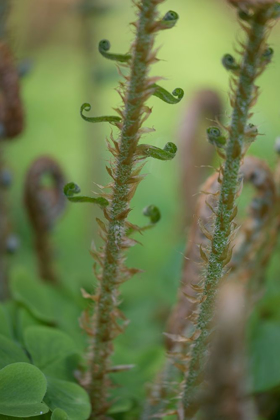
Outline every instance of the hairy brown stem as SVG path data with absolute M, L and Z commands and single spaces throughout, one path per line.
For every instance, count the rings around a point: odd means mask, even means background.
M 105 419 L 105 414 L 108 408 L 107 398 L 108 390 L 108 373 L 110 369 L 110 359 L 113 349 L 113 338 L 123 330 L 117 319 L 124 318 L 117 308 L 118 302 L 117 288 L 123 261 L 122 250 L 127 247 L 125 236 L 126 227 L 125 220 L 130 210 L 129 203 L 134 194 L 135 190 L 141 178 L 133 177 L 133 167 L 136 161 L 136 149 L 138 141 L 141 135 L 140 130 L 143 114 L 145 110 L 144 103 L 153 92 L 151 83 L 148 78 L 148 72 L 149 66 L 154 60 L 152 49 L 154 41 L 154 30 L 153 26 L 155 22 L 157 5 L 163 0 L 144 0 L 137 4 L 139 11 L 139 17 L 136 38 L 132 48 L 131 68 L 128 87 L 124 95 L 123 122 L 118 125 L 121 130 L 118 148 L 117 158 L 113 166 L 113 170 L 108 170 L 114 180 L 112 188 L 113 192 L 109 210 L 104 213 L 109 222 L 106 238 L 106 244 L 101 257 L 102 273 L 100 277 L 100 286 L 94 318 L 92 352 L 90 393 L 92 405 L 92 419 Z

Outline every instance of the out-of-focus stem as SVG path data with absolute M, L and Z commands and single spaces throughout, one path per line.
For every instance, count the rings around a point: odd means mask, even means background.
M 31 225 L 33 226 L 35 237 L 35 245 L 37 256 L 40 276 L 47 281 L 57 283 L 57 275 L 54 266 L 54 258 L 53 251 L 50 240 L 50 231 L 53 226 L 55 221 L 65 207 L 65 198 L 63 194 L 63 188 L 65 184 L 65 178 L 57 162 L 53 159 L 44 155 L 34 161 L 28 171 L 25 183 L 25 203 Z M 43 184 L 45 175 L 49 177 L 51 182 L 51 186 L 47 186 Z
M 211 246 L 205 278 L 205 285 L 201 300 L 201 305 L 196 327 L 200 334 L 196 339 L 191 350 L 191 359 L 184 389 L 183 398 L 183 404 L 186 419 L 191 418 L 197 409 L 194 395 L 196 386 L 200 383 L 204 365 L 207 342 L 210 332 L 210 323 L 212 318 L 217 288 L 224 273 L 224 268 L 230 259 L 230 240 L 233 230 L 232 222 L 235 216 L 236 207 L 235 202 L 236 195 L 239 185 L 239 174 L 244 136 L 250 108 L 253 104 L 254 86 L 254 81 L 263 68 L 261 61 L 269 16 L 269 6 L 256 8 L 246 31 L 248 35 L 247 43 L 244 47 L 244 54 L 240 69 L 235 95 L 232 99 L 233 105 L 233 110 L 226 152 L 226 158 L 223 173 L 219 201 L 216 212 L 214 232 L 211 241 Z
M 196 195 L 198 188 L 205 180 L 209 173 L 208 165 L 211 165 L 214 155 L 214 149 L 206 140 L 205 132 L 210 120 L 214 125 L 214 121 L 221 118 L 222 110 L 222 106 L 221 99 L 215 91 L 209 90 L 201 90 L 196 93 L 190 102 L 183 118 L 179 133 L 180 139 L 180 175 L 180 195 L 183 199 L 183 218 L 184 227 L 189 224 L 192 220 L 196 204 Z
M 113 339 L 112 320 L 116 315 L 117 287 L 117 282 L 122 261 L 121 252 L 125 235 L 125 222 L 129 209 L 129 203 L 132 196 L 130 179 L 132 172 L 137 144 L 140 136 L 139 131 L 144 108 L 144 103 L 151 93 L 147 92 L 148 84 L 147 77 L 155 33 L 151 30 L 156 18 L 157 5 L 162 1 L 156 0 L 144 0 L 139 3 L 139 17 L 136 38 L 134 43 L 128 89 L 125 94 L 124 105 L 124 119 L 122 123 L 119 154 L 115 163 L 115 171 L 112 201 L 108 213 L 109 225 L 102 264 L 103 268 L 100 284 L 100 290 L 94 320 L 93 355 L 91 366 L 92 383 L 90 389 L 90 394 L 92 405 L 92 419 L 105 419 L 108 406 L 107 400 L 108 388 L 108 377 L 110 357 L 112 352 L 112 343 Z
M 247 297 L 246 285 L 242 284 L 237 277 L 233 280 L 224 283 L 219 293 L 215 317 L 214 320 L 216 331 L 214 341 L 211 345 L 211 353 L 206 370 L 206 383 L 202 392 L 200 416 L 201 420 L 255 420 L 258 418 L 257 411 L 252 396 L 249 395 L 247 387 L 248 380 L 247 359 L 245 347 L 245 328 L 247 317 L 248 309 L 246 301 Z

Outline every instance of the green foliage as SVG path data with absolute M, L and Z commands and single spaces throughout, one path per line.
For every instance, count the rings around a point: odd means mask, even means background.
M 49 286 L 41 282 L 37 282 L 33 280 L 29 277 L 22 271 L 17 271 L 12 278 L 11 285 L 11 290 L 13 298 L 19 303 L 28 308 L 34 317 L 43 322 L 50 323 L 55 323 L 55 318 L 53 310 L 54 305 L 51 300 L 49 294 Z
M 253 384 L 253 390 L 255 393 L 268 391 L 280 385 L 280 357 L 279 359 L 280 348 L 279 322 L 271 320 L 264 321 L 255 326 L 250 333 L 250 362 Z
M 49 411 L 48 406 L 42 402 L 47 389 L 47 381 L 43 373 L 36 367 L 27 363 L 13 363 L 0 370 L 0 414 L 18 417 L 30 417 L 46 413 Z
M 279 356 L 280 350 L 279 324 L 280 320 L 279 300 L 280 298 L 279 292 L 271 294 L 271 292 L 266 294 L 256 306 L 249 320 L 248 327 L 248 344 L 250 372 L 252 380 L 251 386 L 254 393 L 265 392 L 280 386 L 280 360 Z
M 12 363 L 19 362 L 24 362 L 28 364 L 29 360 L 26 354 L 22 348 L 16 343 L 8 338 L 4 336 L 0 335 L 0 369 L 1 369 L 8 365 Z
M 61 331 L 45 326 L 34 326 L 26 329 L 24 336 L 25 346 L 29 354 L 32 354 L 32 362 L 42 370 L 46 369 L 51 369 L 54 363 L 55 363 L 78 351 L 77 347 L 72 339 L 68 335 Z
M 24 351 L 28 350 L 34 364 L 42 370 L 50 385 L 50 391 L 47 397 L 49 406 L 55 407 L 60 402 L 62 408 L 55 408 L 53 412 L 34 418 L 59 420 L 75 418 L 80 419 L 88 408 L 85 395 L 81 396 L 80 392 L 69 386 L 69 382 L 75 385 L 73 373 L 80 361 L 80 355 L 74 352 L 73 338 L 79 350 L 85 350 L 85 338 L 79 330 L 78 319 L 83 308 L 77 301 L 66 296 L 65 291 L 56 291 L 52 288 L 46 287 L 43 283 L 33 280 L 29 276 L 23 275 L 19 281 L 13 281 L 12 295 L 16 302 L 8 311 L 4 306 L 0 306 L 0 357 L 3 353 L 2 361 L 5 366 L 19 362 L 31 363 Z M 137 147 L 137 159 L 149 157 L 161 160 L 171 160 L 176 156 L 177 146 L 173 143 L 168 143 L 163 149 L 150 145 L 142 145 Z M 114 404 L 107 414 L 115 419 L 125 419 L 138 418 L 138 412 L 130 418 L 128 412 L 133 410 L 133 399 L 126 399 Z M 69 201 L 76 202 L 91 202 L 105 208 L 110 203 L 104 198 L 76 197 L 80 190 L 76 184 L 71 183 L 72 187 L 67 192 Z M 175 89 L 172 94 L 157 85 L 153 84 L 155 91 L 153 95 L 170 104 L 174 104 L 182 100 L 183 94 L 182 89 Z M 266 357 L 261 355 L 261 348 L 268 351 L 264 342 L 267 338 L 267 333 L 263 333 L 261 339 L 251 338 L 256 345 L 256 355 L 252 359 L 260 361 L 259 369 L 263 371 L 268 367 L 268 372 L 272 369 Z M 89 122 L 109 122 L 116 125 L 122 120 L 119 116 L 105 117 L 86 117 L 85 112 L 90 112 L 90 104 L 84 104 L 81 108 L 81 114 L 83 119 Z M 109 53 L 110 47 L 108 41 L 99 44 L 99 50 L 104 57 L 123 63 L 128 62 L 132 57 L 128 54 L 123 55 Z M 160 29 L 167 29 L 173 27 L 179 18 L 176 12 L 169 11 L 162 19 L 156 22 Z M 148 206 L 144 211 L 144 215 L 150 218 L 150 227 L 161 219 L 159 210 L 154 206 Z M 219 136 L 211 142 L 219 148 L 225 147 L 225 137 Z M 272 48 L 267 48 L 263 55 L 263 61 L 270 62 L 273 55 Z M 81 407 L 80 417 L 69 402 L 78 400 Z M 270 381 L 269 373 L 262 386 L 266 390 L 277 382 Z M 240 70 L 234 59 L 234 64 L 227 60 L 228 70 Z M 145 355 L 142 365 L 153 370 L 149 365 L 152 358 Z M 49 326 L 60 328 L 71 335 L 69 336 Z M 0 418 L 4 420 L 14 418 L 3 414 Z M 170 269 L 168 278 L 174 278 L 174 271 Z M 277 339 L 272 343 L 277 351 L 278 346 Z M 53 356 L 56 351 L 60 358 L 56 361 Z M 142 371 L 137 370 L 137 375 L 145 377 Z M 153 306 L 149 302 L 152 298 L 152 294 L 147 300 L 147 305 Z M 274 333 L 275 329 L 268 327 L 267 331 Z M 161 275 L 164 275 L 165 264 L 162 266 Z M 130 357 L 130 353 L 127 349 L 125 357 Z M 129 305 L 126 301 L 123 306 L 129 309 Z M 49 353 L 44 352 L 44 347 L 50 349 Z M 253 369 L 258 371 L 258 361 Z M 158 359 L 159 349 L 154 359 Z M 255 383 L 259 382 L 257 373 Z M 156 334 L 151 334 L 152 341 Z M 276 357 L 273 353 L 271 361 Z M 63 396 L 58 390 L 63 390 Z M 250 17 L 246 16 L 247 22 Z M 247 133 L 251 130 L 249 126 Z M 149 312 L 154 313 L 154 309 Z
M 64 410 L 67 414 L 70 420 L 84 420 L 88 419 L 91 409 L 88 394 L 81 387 L 74 383 L 64 381 L 53 378 L 47 377 L 48 383 L 48 389 L 46 394 L 44 400 L 49 407 L 52 411 L 58 408 Z
M 70 420 L 86 420 L 90 412 L 90 405 L 87 393 L 76 383 L 73 375 L 81 360 L 77 346 L 67 334 L 51 327 L 34 325 L 24 329 L 24 348 L 20 347 L 17 343 L 4 336 L 0 336 L 0 350 L 1 362 L 0 379 L 3 372 L 3 391 L 9 393 L 1 395 L 0 387 L 0 414 L 22 418 L 47 413 L 49 409 L 53 411 L 57 408 L 62 410 L 54 415 L 65 418 L 64 411 Z M 12 393 L 13 387 L 13 376 L 15 381 L 22 384 L 25 393 L 17 386 L 15 394 Z M 33 381 L 35 389 L 41 390 L 44 384 L 44 392 L 36 394 L 32 387 Z M 14 404 L 13 395 L 18 398 L 18 403 Z M 25 379 L 21 383 L 21 374 Z M 26 407 L 22 404 L 26 399 Z M 44 403 L 40 404 L 43 399 Z
M 69 418 L 66 412 L 63 410 L 59 408 L 57 408 L 53 411 L 52 415 L 51 420 L 69 420 Z
M 9 338 L 12 337 L 12 330 L 11 326 L 9 322 L 9 319 L 5 310 L 3 306 L 0 306 L 0 334 Z
M 12 275 L 11 284 L 11 288 L 12 296 L 17 305 L 14 305 L 15 332 L 20 341 L 24 341 L 23 335 L 26 328 L 32 325 L 41 325 L 39 324 L 55 325 L 70 335 L 75 342 L 81 352 L 85 348 L 85 338 L 79 326 L 79 318 L 85 305 L 82 299 L 75 299 L 64 290 L 58 290 L 55 287 L 37 280 L 36 280 L 22 270 L 18 270 Z M 10 324 L 14 323 L 11 316 L 8 320 Z

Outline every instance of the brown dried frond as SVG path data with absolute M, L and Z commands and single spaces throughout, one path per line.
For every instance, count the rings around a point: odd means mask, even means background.
M 209 244 L 209 240 L 205 236 L 204 232 L 211 236 L 212 229 L 213 213 L 212 209 L 215 209 L 218 197 L 216 194 L 219 189 L 218 176 L 218 172 L 209 177 L 201 189 L 208 194 L 201 193 L 197 202 L 196 210 L 191 228 L 189 239 L 185 254 L 181 285 L 178 296 L 177 302 L 170 315 L 167 325 L 167 332 L 173 334 L 183 334 L 186 328 L 187 324 L 186 318 L 191 315 L 195 308 L 194 304 L 198 304 L 202 300 L 197 295 L 197 287 L 201 289 L 201 277 L 203 266 L 201 263 L 201 246 L 206 257 L 205 250 Z M 174 344 L 171 340 L 166 340 L 167 349 L 171 350 Z M 199 223 L 203 227 L 204 233 L 199 227 Z M 188 295 L 188 301 L 186 298 Z
M 235 249 L 232 260 L 230 264 L 231 269 L 242 271 L 246 276 L 248 280 L 257 266 L 251 262 L 255 260 L 256 254 L 266 239 L 267 235 L 267 229 L 272 221 L 274 214 L 276 202 L 276 188 L 272 172 L 266 163 L 262 159 L 251 156 L 245 158 L 244 162 L 241 168 L 245 183 L 250 183 L 256 188 L 256 193 L 249 206 L 247 219 L 242 224 L 235 241 Z
M 246 395 L 247 373 L 247 367 L 245 347 L 245 326 L 247 318 L 246 289 L 242 284 L 235 279 L 228 282 L 224 283 L 219 293 L 217 301 L 216 314 L 214 320 L 216 328 L 215 336 L 211 345 L 210 359 L 207 364 L 206 373 L 206 381 L 200 404 L 202 408 L 201 412 L 202 420 L 222 419 L 231 420 L 257 420 L 257 415 L 253 400 Z
M 56 275 L 52 266 L 52 261 L 53 257 L 49 240 L 49 232 L 53 226 L 56 220 L 61 214 L 65 208 L 66 200 L 63 192 L 63 188 L 65 184 L 65 180 L 64 175 L 59 165 L 54 159 L 47 156 L 43 156 L 34 161 L 28 170 L 25 182 L 24 195 L 24 200 L 29 218 L 34 230 L 35 236 L 35 242 L 41 277 L 47 280 L 55 281 Z M 52 182 L 51 186 L 44 185 L 44 176 L 50 177 Z

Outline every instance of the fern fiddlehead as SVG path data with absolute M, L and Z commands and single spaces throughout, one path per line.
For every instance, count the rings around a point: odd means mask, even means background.
M 56 220 L 61 214 L 65 207 L 65 198 L 62 191 L 65 183 L 64 175 L 59 165 L 54 159 L 47 156 L 43 156 L 35 160 L 31 165 L 26 176 L 24 196 L 25 204 L 29 219 L 34 231 L 35 239 L 35 246 L 37 254 L 38 263 L 40 276 L 47 281 L 54 283 L 57 282 L 57 276 L 53 262 L 53 252 L 50 240 L 50 232 Z M 50 186 L 44 184 L 44 177 L 49 177 L 51 182 Z

